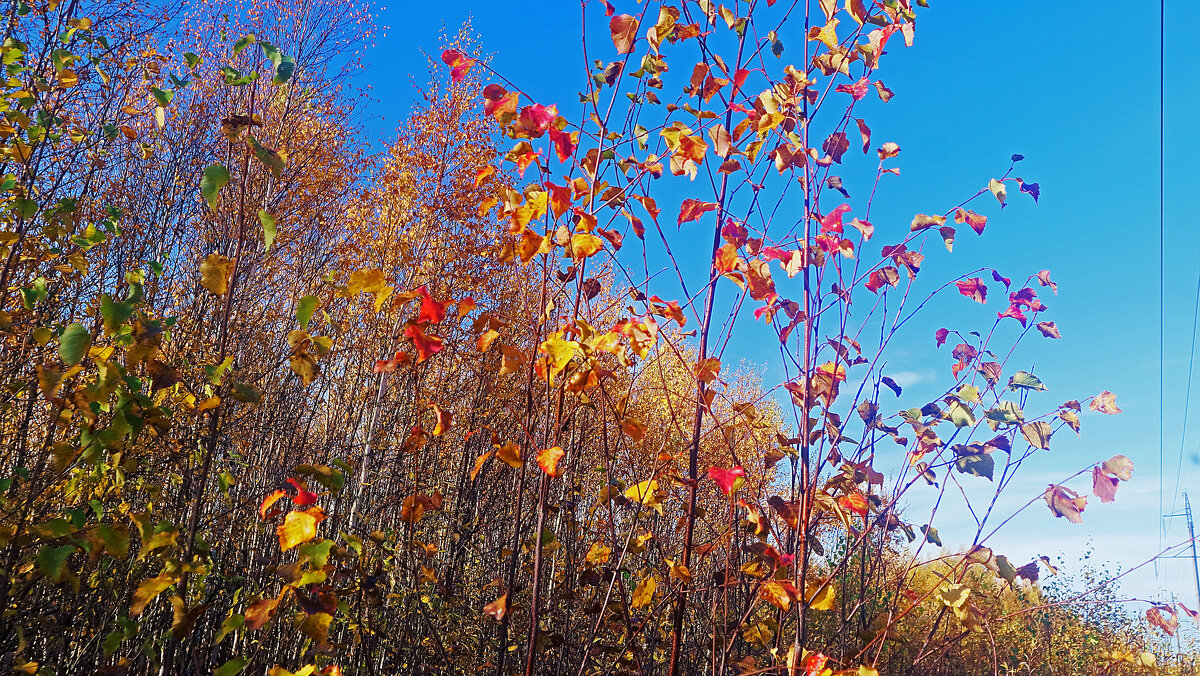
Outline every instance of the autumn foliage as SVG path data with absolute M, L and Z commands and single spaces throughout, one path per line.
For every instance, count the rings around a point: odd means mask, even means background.
M 1 53 L 9 78 L 0 88 L 0 371 L 0 650 L 5 668 L 28 674 L 726 674 L 1059 673 L 1157 671 L 1155 637 L 1121 613 L 1076 610 L 1077 604 L 1117 608 L 1104 578 L 1079 589 L 1045 584 L 1052 560 L 1011 561 L 988 540 L 1016 516 L 992 512 L 1002 490 L 1029 496 L 1022 518 L 1086 520 L 1134 477 L 1126 455 L 1064 468 L 1048 453 L 1054 438 L 1121 412 L 1111 392 L 1050 404 L 1040 377 L 1009 359 L 1017 342 L 1062 338 L 1045 302 L 1058 291 L 1047 270 L 956 269 L 955 239 L 998 236 L 989 220 L 1019 195 L 1033 207 L 1041 187 L 1016 176 L 1021 157 L 955 204 L 932 205 L 905 226 L 879 218 L 873 185 L 900 180 L 902 127 L 866 119 L 895 95 L 880 78 L 889 52 L 914 46 L 920 1 L 584 4 L 584 40 L 595 67 L 587 81 L 562 83 L 559 101 L 536 101 L 491 66 L 468 26 L 432 57 L 423 100 L 391 138 L 370 138 L 357 113 L 371 103 L 354 78 L 374 32 L 372 8 L 358 3 L 220 0 L 177 7 L 57 1 L 13 4 Z M 932 302 L 958 308 L 920 338 L 937 347 L 945 388 L 933 401 L 914 402 L 887 370 L 889 349 Z M 901 509 L 920 491 L 929 504 L 966 504 L 978 528 L 944 544 L 931 511 Z M 1197 614 L 1180 603 L 1151 602 L 1143 620 L 1168 636 Z M 1045 487 L 1023 484 L 1021 470 L 1036 465 L 1065 477 Z M 766 365 L 737 357 L 746 345 L 768 346 L 778 359 Z

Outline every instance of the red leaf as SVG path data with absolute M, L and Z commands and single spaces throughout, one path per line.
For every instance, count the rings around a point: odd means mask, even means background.
M 1010 293 L 1010 302 L 1017 305 L 1026 307 L 1032 311 L 1037 312 L 1046 310 L 1048 308 L 1036 297 L 1036 293 L 1032 288 L 1026 287 L 1014 293 Z
M 428 292 L 427 287 L 423 285 L 416 290 L 421 299 L 421 305 L 419 314 L 417 318 L 417 323 L 422 323 L 437 324 L 444 320 L 445 312 L 445 303 L 434 301 Z
M 1184 611 L 1192 620 L 1200 624 L 1200 612 L 1194 611 L 1190 609 L 1185 605 L 1181 603 L 1177 603 L 1178 607 Z
M 849 85 L 843 84 L 836 87 L 835 91 L 840 92 L 849 93 L 855 101 L 860 100 L 865 97 L 869 90 L 870 84 L 868 78 L 864 76 L 857 82 Z
M 841 204 L 820 220 L 822 233 L 834 232 L 840 234 L 843 232 L 843 226 L 842 219 L 843 215 L 852 209 L 848 204 Z
M 516 115 L 518 97 L 517 93 L 507 91 L 499 85 L 489 83 L 483 91 L 485 114 L 490 116 L 501 122 L 504 115 Z
M 451 75 L 452 81 L 459 82 L 463 80 L 468 72 L 475 62 L 460 51 L 455 49 L 452 49 L 443 51 L 441 59 L 452 68 Z
M 946 341 L 949 334 L 948 330 L 944 328 L 936 330 L 935 334 L 936 346 L 939 347 L 943 345 Z
M 443 341 L 440 337 L 425 335 L 423 325 L 411 325 L 404 331 L 404 337 L 411 338 L 418 353 L 418 361 L 422 362 L 426 360 L 439 352 L 443 349 Z
M 898 270 L 895 267 L 890 266 L 873 271 L 866 282 L 866 289 L 876 294 L 880 288 L 886 284 L 894 287 L 898 286 L 899 276 Z
M 565 162 L 574 154 L 576 147 L 576 143 L 571 133 L 562 131 L 552 127 L 548 131 L 550 139 L 554 144 L 557 156 L 560 162 Z
M 1161 629 L 1170 636 L 1174 636 L 1178 629 L 1179 625 L 1178 615 L 1173 609 L 1168 606 L 1156 606 L 1147 610 L 1146 615 L 1148 622 L 1152 625 Z
M 708 471 L 710 478 L 715 482 L 725 495 L 729 495 L 733 492 L 735 482 L 746 475 L 745 470 L 740 466 L 736 466 L 730 469 L 725 469 L 713 466 Z
M 537 104 L 532 104 L 521 109 L 517 119 L 515 132 L 519 137 L 540 138 L 553 124 L 558 116 L 556 105 L 544 106 Z
M 802 665 L 804 676 L 820 676 L 824 671 L 829 658 L 820 652 L 808 654 L 803 660 Z
M 958 289 L 961 294 L 980 303 L 986 303 L 986 287 L 980 278 L 971 278 L 966 280 L 955 282 Z
M 871 131 L 865 121 L 861 119 L 855 118 L 857 124 L 859 129 L 862 141 L 862 150 L 864 154 L 867 154 L 869 149 L 871 136 Z
M 297 495 L 292 498 L 293 503 L 301 507 L 307 507 L 316 503 L 318 498 L 317 494 L 307 490 L 307 486 L 305 482 L 289 477 L 286 481 L 297 491 Z
M 1057 293 L 1057 284 L 1050 279 L 1050 270 L 1043 270 L 1037 273 L 1037 278 L 1042 286 L 1049 286 L 1056 295 Z
M 955 221 L 958 223 L 966 223 L 978 234 L 982 234 L 987 222 L 987 218 L 972 211 L 958 208 L 955 213 Z
M 1082 523 L 1082 513 L 1086 507 L 1086 497 L 1078 495 L 1075 491 L 1059 485 L 1050 484 L 1046 490 L 1044 498 L 1048 506 L 1057 517 L 1064 518 L 1073 523 Z
M 678 225 L 698 219 L 702 215 L 707 212 L 718 209 L 718 204 L 692 199 L 685 199 L 682 204 L 678 220 Z
M 997 313 L 998 318 L 1010 317 L 1018 320 L 1023 327 L 1027 325 L 1027 316 L 1022 311 L 1018 304 L 1012 304 L 1004 313 Z
M 1007 290 L 1009 288 L 1011 283 L 1011 279 L 1001 276 L 996 270 L 992 270 L 992 276 L 995 282 L 1003 283 Z

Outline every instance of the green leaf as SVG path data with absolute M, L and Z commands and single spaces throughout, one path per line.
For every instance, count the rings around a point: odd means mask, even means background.
M 232 386 L 230 394 L 236 401 L 246 403 L 257 404 L 262 402 L 262 395 L 260 391 L 252 385 L 241 383 L 237 383 Z
M 127 556 L 130 542 L 130 536 L 127 530 L 115 528 L 106 524 L 101 524 L 96 530 L 97 537 L 103 542 L 106 550 L 110 555 L 118 559 L 123 559 Z
M 263 234 L 265 249 L 269 251 L 277 235 L 277 220 L 265 210 L 258 210 L 258 216 L 263 229 Z
M 232 86 L 243 86 L 259 79 L 259 73 L 251 73 L 248 75 L 244 75 L 239 71 L 227 65 L 222 67 L 220 71 L 224 77 L 225 84 Z
M 62 581 L 69 572 L 66 568 L 67 558 L 77 549 L 72 545 L 64 545 L 57 547 L 43 547 L 39 552 L 37 559 L 38 567 L 47 578 L 56 581 Z
M 993 430 L 997 428 L 999 424 L 1013 424 L 1024 420 L 1023 410 L 1015 403 L 1010 401 L 1001 401 L 993 408 L 985 412 L 985 416 Z
M 249 662 L 244 658 L 240 656 L 229 660 L 219 667 L 213 672 L 215 676 L 233 676 L 241 671 Z
M 40 276 L 31 282 L 30 286 L 21 290 L 23 304 L 27 310 L 31 310 L 44 300 L 48 294 L 47 280 Z
M 203 59 L 194 53 L 188 52 L 184 54 L 185 63 L 189 69 L 194 69 L 202 63 Z
M 123 633 L 119 630 L 108 633 L 103 642 L 102 646 L 105 657 L 109 657 L 118 650 L 125 637 Z
M 270 60 L 274 68 L 272 83 L 276 85 L 281 85 L 287 82 L 291 78 L 294 73 L 296 65 L 294 58 L 283 54 L 277 47 L 265 42 L 259 43 L 266 57 Z
M 115 302 L 109 294 L 103 294 L 101 302 L 100 310 L 105 331 L 110 334 L 116 331 L 129 320 L 133 312 L 133 304 L 128 302 Z
M 59 354 L 65 364 L 69 366 L 74 366 L 81 362 L 91 344 L 91 335 L 81 323 L 71 323 L 64 329 L 60 337 Z
M 253 33 L 242 36 L 234 43 L 233 50 L 234 55 L 238 54 L 248 46 L 256 42 L 256 37 Z
M 319 299 L 313 295 L 306 295 L 300 299 L 297 307 L 296 316 L 301 330 L 307 331 L 311 319 L 319 303 Z
M 998 570 L 999 576 L 1007 581 L 1011 584 L 1015 582 L 1017 574 L 1016 570 L 1004 555 L 998 555 L 996 558 L 996 565 Z
M 220 385 L 224 375 L 233 364 L 233 356 L 227 356 L 219 365 L 208 365 L 202 366 L 208 377 L 212 385 Z
M 230 175 L 228 171 L 224 166 L 217 164 L 212 164 L 205 168 L 204 173 L 204 177 L 200 183 L 200 190 L 201 194 L 206 200 L 210 208 L 215 210 L 220 190 L 224 188 L 230 181 Z
M 921 530 L 924 535 L 927 542 L 934 544 L 940 547 L 944 545 L 943 544 L 939 537 L 937 529 L 927 525 L 922 525 Z
M 247 142 L 251 147 L 256 158 L 265 165 L 276 178 L 281 178 L 285 165 L 285 161 L 281 155 L 275 151 L 262 146 L 260 142 L 252 136 L 248 136 Z
M 951 421 L 958 428 L 973 426 L 976 421 L 973 413 L 970 408 L 957 399 L 953 398 L 948 398 L 947 407 L 941 416 Z
M 1025 371 L 1019 371 L 1010 378 L 1008 386 L 1011 390 L 1024 389 L 1038 391 L 1045 391 L 1047 388 L 1041 380 L 1032 374 Z
M 14 209 L 19 216 L 24 219 L 30 219 L 37 213 L 38 205 L 36 201 L 32 199 L 21 197 L 17 197 L 12 203 Z
M 226 618 L 223 622 L 219 631 L 214 640 L 214 644 L 218 644 L 230 633 L 242 627 L 245 621 L 244 615 L 240 614 L 235 614 Z
M 150 90 L 158 105 L 165 108 L 170 105 L 176 92 L 169 90 L 164 90 L 157 87 L 151 87 Z
M 957 456 L 955 462 L 956 469 L 961 473 L 987 478 L 989 481 L 993 480 L 995 462 L 991 455 L 984 452 L 980 449 L 967 446 L 955 446 Z
M 313 569 L 321 569 L 325 567 L 334 541 L 327 539 L 323 539 L 318 542 L 315 541 L 300 545 L 297 549 L 300 561 L 308 561 Z

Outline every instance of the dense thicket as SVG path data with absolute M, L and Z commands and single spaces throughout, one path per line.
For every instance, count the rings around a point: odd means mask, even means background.
M 374 28 L 370 7 L 333 1 L 149 3 L 9 2 L 3 54 L 0 274 L 0 648 L 5 668 L 28 674 L 761 673 L 1068 673 L 1154 669 L 1154 639 L 1117 606 L 1105 578 L 1043 587 L 1049 561 L 1020 566 L 988 548 L 990 507 L 968 546 L 944 548 L 932 523 L 909 523 L 897 506 L 908 491 L 992 480 L 997 496 L 1062 427 L 1079 430 L 1080 411 L 1119 412 L 1110 393 L 1025 415 L 1042 383 L 996 354 L 1010 324 L 1058 337 L 1033 289 L 991 273 L 1011 297 L 989 333 L 939 331 L 957 361 L 944 398 L 895 415 L 885 410 L 884 348 L 915 307 L 925 239 L 951 247 L 955 222 L 981 234 L 988 219 L 962 205 L 916 220 L 879 258 L 868 255 L 870 207 L 843 227 L 841 166 L 853 120 L 867 153 L 871 130 L 850 112 L 869 91 L 887 102 L 887 86 L 869 81 L 888 40 L 912 42 L 915 13 L 907 0 L 794 8 L 652 3 L 635 16 L 608 11 L 602 60 L 585 86 L 578 122 L 494 83 L 466 31 L 447 46 L 418 107 L 379 153 L 359 122 L 367 101 L 352 80 Z M 781 349 L 786 383 L 764 383 L 764 369 L 724 356 L 736 328 L 761 319 Z M 799 68 L 781 65 L 774 26 L 813 23 Z M 1133 467 L 1122 455 L 1091 467 L 1094 494 L 1108 501 Z M 1055 515 L 1078 521 L 1087 499 L 1055 484 L 1042 497 Z M 684 257 L 674 220 L 714 243 L 698 265 Z M 978 270 L 934 287 L 986 300 Z M 1006 200 L 1006 185 L 1038 195 L 1010 171 L 977 194 Z M 1161 604 L 1147 618 L 1174 633 L 1178 608 Z M 909 461 L 876 467 L 876 445 L 903 449 Z M 818 109 L 841 120 L 808 141 Z M 876 182 L 900 147 L 879 144 Z M 688 49 L 669 76 L 666 53 Z

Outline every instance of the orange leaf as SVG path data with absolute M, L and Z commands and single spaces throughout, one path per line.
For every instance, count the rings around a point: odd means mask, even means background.
M 436 423 L 435 427 L 432 433 L 435 436 L 439 436 L 451 428 L 452 422 L 452 413 L 443 410 L 435 403 L 433 407 Z
M 245 627 L 251 630 L 257 630 L 269 622 L 274 615 L 280 601 L 280 598 L 269 598 L 258 600 L 251 604 L 246 610 L 244 614 L 245 622 Z
M 687 199 L 683 201 L 678 219 L 678 225 L 698 219 L 702 215 L 707 212 L 718 209 L 718 204 L 692 199 Z
M 540 451 L 537 456 L 537 461 L 540 468 L 547 474 L 552 477 L 558 477 L 562 475 L 565 470 L 558 467 L 558 463 L 564 456 L 564 450 L 560 447 L 557 446 Z
M 276 489 L 265 498 L 259 508 L 259 514 L 261 519 L 265 520 L 270 517 L 267 512 L 270 507 L 276 502 L 287 495 L 287 492 L 281 489 Z
M 846 510 L 862 516 L 867 516 L 869 508 L 867 497 L 860 493 L 852 493 L 838 498 L 838 503 L 842 508 Z
M 495 601 L 484 606 L 483 612 L 498 621 L 503 619 L 507 612 L 507 591 Z
M 470 476 L 472 481 L 476 479 L 484 464 L 495 451 L 488 451 L 477 458 L 474 467 L 471 472 Z
M 611 17 L 610 24 L 610 34 L 618 54 L 628 54 L 632 52 L 639 24 L 636 18 L 626 13 Z

